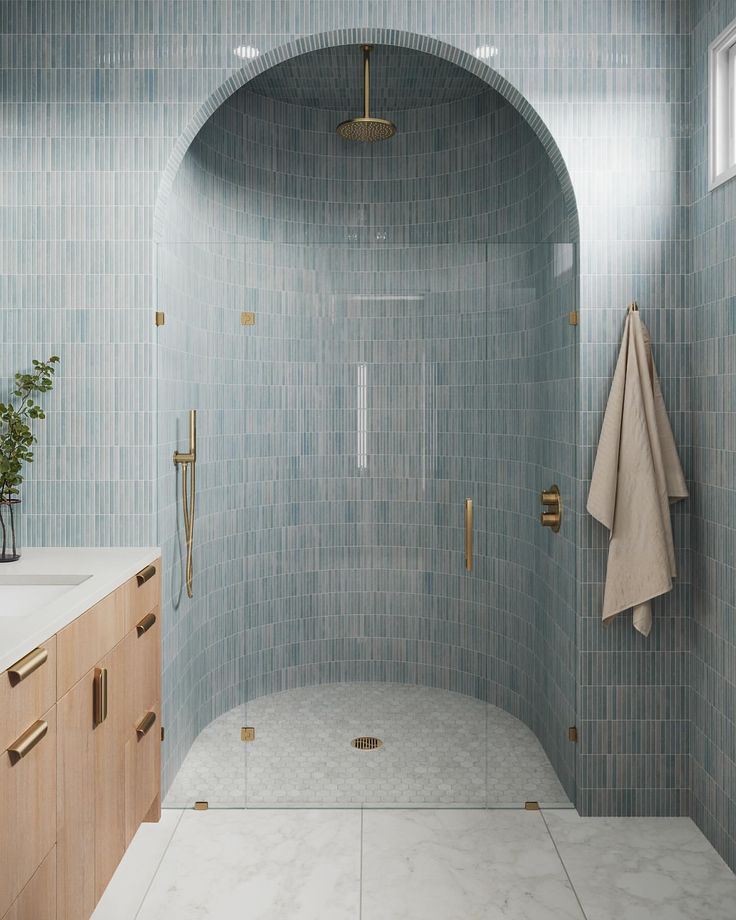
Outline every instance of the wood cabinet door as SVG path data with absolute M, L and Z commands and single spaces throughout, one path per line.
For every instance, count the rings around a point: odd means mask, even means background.
M 4 920 L 56 920 L 57 916 L 56 905 L 56 852 L 54 847 L 46 857 L 10 909 Z
M 5 914 L 54 845 L 56 825 L 56 737 L 57 731 L 56 708 L 53 707 L 25 730 L 0 757 L 0 917 Z
M 98 900 L 107 886 L 126 849 L 126 818 L 125 747 L 131 732 L 128 697 L 130 691 L 128 646 L 131 637 L 127 637 L 98 663 L 98 667 L 105 670 L 107 675 L 107 711 L 105 719 L 94 729 L 94 775 L 95 855 L 95 895 Z
M 90 670 L 58 701 L 57 821 L 57 920 L 88 920 L 96 905 L 95 884 L 95 780 L 94 670 Z

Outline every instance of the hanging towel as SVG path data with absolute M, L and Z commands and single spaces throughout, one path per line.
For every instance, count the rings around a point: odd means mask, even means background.
M 648 635 L 652 624 L 651 599 L 671 590 L 676 568 L 669 503 L 689 497 L 652 356 L 649 334 L 637 309 L 630 308 L 626 319 L 622 344 L 604 417 L 587 504 L 587 511 L 610 531 L 603 611 L 603 622 L 633 607 L 633 625 L 641 634 Z

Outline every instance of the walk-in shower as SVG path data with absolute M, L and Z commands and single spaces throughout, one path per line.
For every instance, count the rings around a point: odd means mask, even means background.
M 576 309 L 577 258 L 566 202 L 554 164 L 531 126 L 505 97 L 464 67 L 419 50 L 374 44 L 373 108 L 401 128 L 388 144 L 347 144 L 335 132 L 336 121 L 349 117 L 361 90 L 357 43 L 305 53 L 264 70 L 222 102 L 188 149 L 173 185 L 157 255 L 158 299 L 167 321 L 158 331 L 161 533 L 170 581 L 165 589 L 164 694 L 166 803 L 171 805 L 402 804 L 522 805 L 526 802 L 569 803 L 576 787 L 570 728 L 575 724 L 575 544 L 576 346 L 568 315 Z M 182 596 L 180 510 L 171 461 L 190 407 L 198 408 L 196 574 L 194 598 Z M 564 511 L 560 532 L 540 524 L 540 493 L 558 485 Z

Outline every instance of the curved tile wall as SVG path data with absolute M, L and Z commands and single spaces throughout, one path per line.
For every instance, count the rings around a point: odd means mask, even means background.
M 462 83 L 471 96 L 428 106 L 404 87 L 400 111 L 378 96 L 400 132 L 388 145 L 347 145 L 334 134 L 335 123 L 348 114 L 261 95 L 295 83 L 274 68 L 227 100 L 197 136 L 177 176 L 158 262 L 159 298 L 168 310 L 160 357 L 160 407 L 167 457 L 187 407 L 200 407 L 198 598 L 182 608 L 188 633 L 164 678 L 171 712 L 183 713 L 177 736 L 186 740 L 166 765 L 169 781 L 193 736 L 218 713 L 263 693 L 325 681 L 360 680 L 415 682 L 468 693 L 502 706 L 533 725 L 571 792 L 573 759 L 558 741 L 574 710 L 574 543 L 563 536 L 552 541 L 538 526 L 537 490 L 555 478 L 571 497 L 575 446 L 574 405 L 567 388 L 576 371 L 572 335 L 560 319 L 571 307 L 575 269 L 559 185 L 541 144 L 513 107 L 472 77 Z M 470 577 L 463 570 L 462 513 L 466 495 L 476 502 L 476 565 Z M 176 554 L 174 494 L 167 496 L 165 552 Z M 242 310 L 256 312 L 256 326 L 239 326 Z M 412 54 L 403 50 L 400 72 L 410 73 Z M 169 385 L 183 375 L 185 390 Z

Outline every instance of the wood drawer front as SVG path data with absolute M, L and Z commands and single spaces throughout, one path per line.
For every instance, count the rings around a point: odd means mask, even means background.
M 124 587 L 126 595 L 126 630 L 133 629 L 142 618 L 160 605 L 161 583 L 160 579 L 161 563 L 160 557 L 128 581 Z
M 38 646 L 41 654 L 36 653 L 38 662 L 43 659 L 43 651 L 47 655 L 46 660 L 34 668 L 31 652 L 20 661 L 30 661 L 29 667 L 34 669 L 21 679 L 11 673 L 12 667 L 0 675 L 0 751 L 3 751 L 31 724 L 56 703 L 56 636 Z
M 57 740 L 56 707 L 52 708 L 39 717 L 48 725 L 45 736 L 20 759 L 13 762 L 7 750 L 0 756 L 0 880 L 0 917 L 6 913 L 54 845 L 56 837 L 56 744 Z
M 4 920 L 56 920 L 56 850 L 54 846 L 11 907 Z
M 140 725 L 148 712 L 154 713 L 156 718 L 145 735 L 139 736 L 135 728 L 126 745 L 126 762 L 125 766 L 126 788 L 126 839 L 128 844 L 141 823 L 146 820 L 158 820 L 160 813 L 160 752 L 161 748 L 160 731 L 160 705 L 157 700 L 147 711 L 142 713 L 138 724 Z
M 125 632 L 125 584 L 123 586 L 103 599 L 67 626 L 57 634 L 57 692 L 59 699 L 66 693 L 108 652 L 123 639 Z
M 129 717 L 133 726 L 137 725 L 145 714 L 161 696 L 161 629 L 159 608 L 157 607 L 139 621 L 139 628 L 132 629 L 126 640 L 128 644 L 129 704 Z M 155 622 L 151 623 L 151 617 L 155 617 Z

